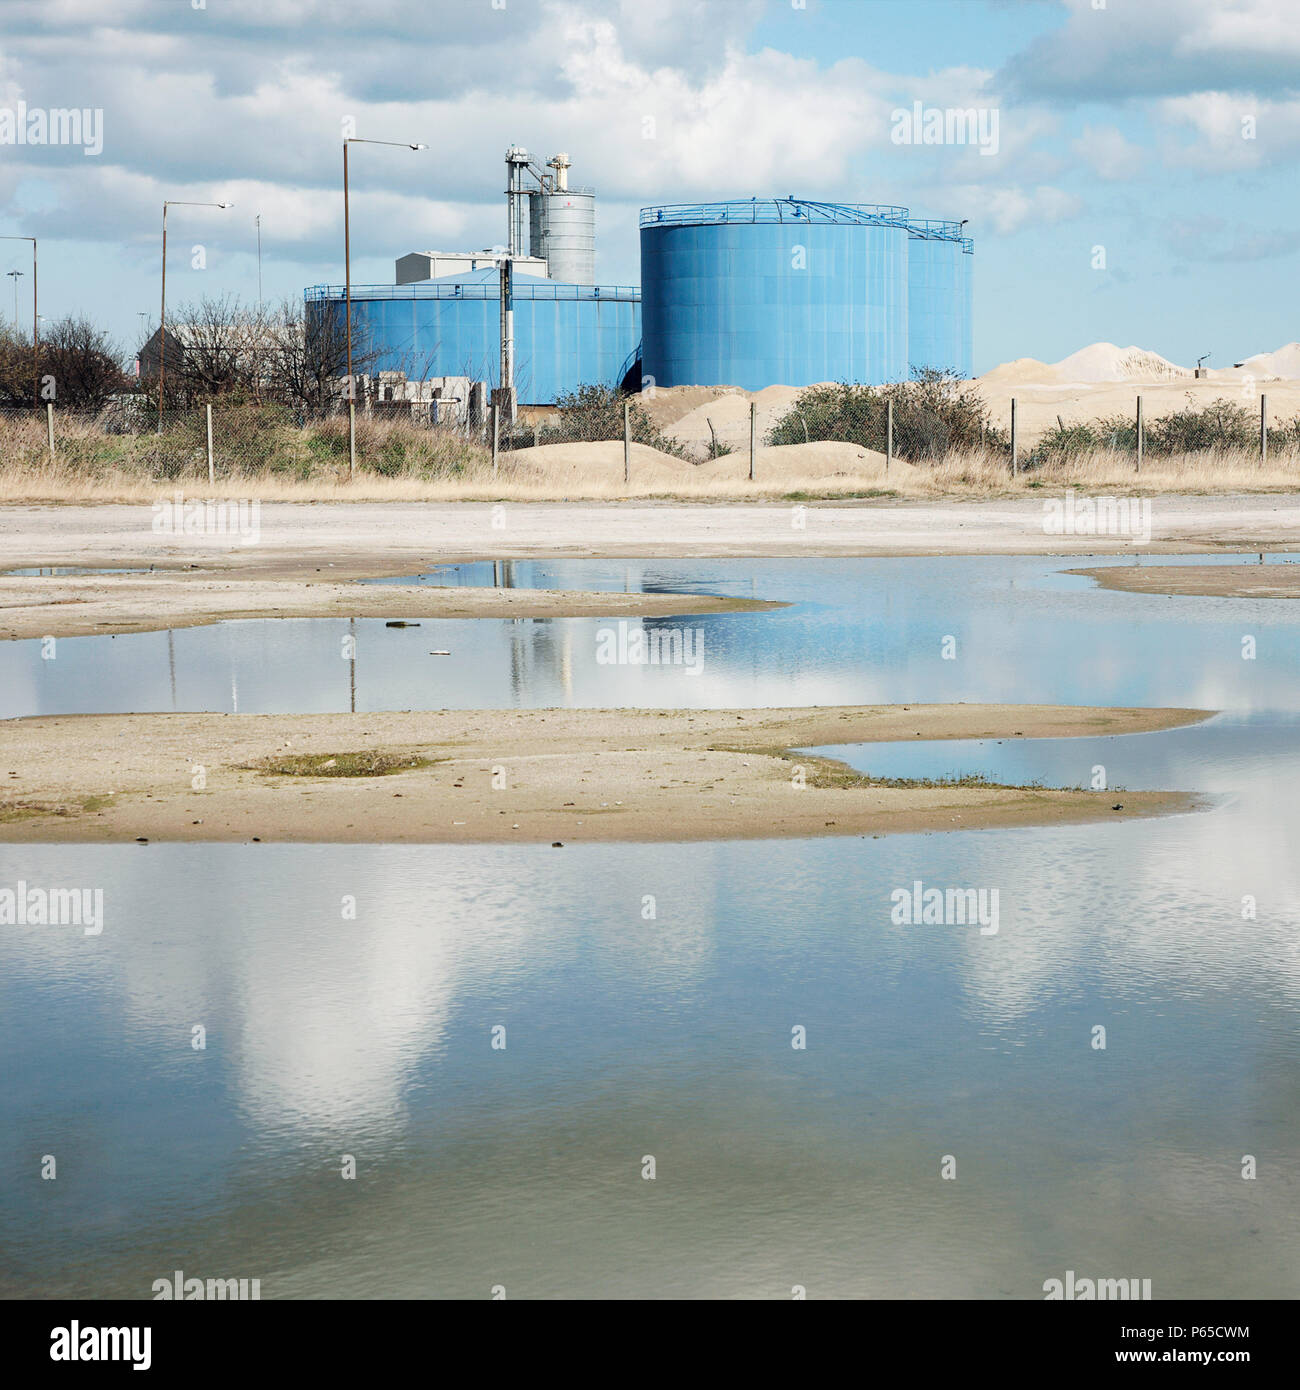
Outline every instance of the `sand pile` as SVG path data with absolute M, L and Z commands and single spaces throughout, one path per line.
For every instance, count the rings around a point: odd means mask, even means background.
M 624 475 L 624 446 L 622 441 L 606 441 L 550 444 L 513 451 L 501 456 L 501 465 L 518 481 L 532 480 L 558 482 L 567 477 L 583 482 L 604 481 L 621 483 Z M 677 483 L 690 475 L 692 464 L 645 445 L 633 443 L 631 447 L 631 468 L 633 476 L 640 482 Z
M 844 442 L 823 441 L 757 449 L 755 463 L 756 481 L 767 485 L 786 483 L 795 488 L 833 479 L 851 482 L 858 478 L 878 484 L 885 478 L 884 454 Z M 622 441 L 546 445 L 514 451 L 502 456 L 503 475 L 519 482 L 544 481 L 553 486 L 606 484 L 616 491 L 622 488 L 624 461 Z M 631 445 L 631 478 L 635 489 L 748 481 L 749 457 L 747 438 L 745 447 L 729 455 L 696 463 L 676 458 L 639 443 Z M 896 459 L 888 476 L 897 482 L 917 473 L 912 466 Z
M 756 473 L 763 478 L 774 472 L 795 474 L 805 478 L 827 477 L 862 474 L 874 477 L 883 476 L 886 462 L 884 453 L 841 441 L 819 441 L 806 444 L 797 444 L 758 448 L 756 458 Z M 915 467 L 896 458 L 891 465 L 891 476 L 917 473 Z M 747 469 L 748 450 L 740 455 Z
M 1100 342 L 1085 347 L 1053 365 L 1062 381 L 1090 383 L 1169 380 L 1192 376 L 1190 371 L 1171 362 L 1156 353 L 1134 346 L 1122 348 L 1110 343 Z
M 1065 382 L 1056 368 L 1036 359 L 1025 357 L 997 366 L 976 380 L 979 384 L 1001 388 L 1034 385 L 1058 386 Z
M 748 450 L 751 400 L 757 404 L 757 430 L 760 441 L 788 411 L 800 393 L 800 388 L 772 385 L 752 395 L 743 392 L 729 393 L 698 405 L 663 431 L 666 435 L 680 444 L 702 454 L 707 454 L 715 433 L 719 443 Z
M 1244 360 L 1239 367 L 1226 369 L 1214 375 L 1229 379 L 1239 379 L 1249 376 L 1259 379 L 1300 379 L 1300 343 L 1292 342 L 1272 352 L 1256 354 Z
M 635 399 L 656 427 L 665 431 L 699 406 L 705 405 L 726 396 L 739 396 L 749 399 L 739 387 L 680 386 L 667 388 L 660 388 L 637 395 Z

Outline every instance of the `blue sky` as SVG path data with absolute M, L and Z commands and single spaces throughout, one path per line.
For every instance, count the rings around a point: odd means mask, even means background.
M 262 214 L 265 297 L 298 296 L 306 284 L 342 281 L 341 137 L 346 120 L 364 137 L 428 142 L 428 152 L 354 148 L 353 272 L 356 282 L 391 282 L 393 258 L 411 249 L 485 247 L 504 239 L 502 151 L 514 141 L 545 157 L 562 148 L 572 156 L 574 180 L 598 188 L 599 277 L 618 284 L 638 280 L 636 217 L 641 204 L 788 193 L 831 200 L 906 203 L 917 215 L 967 218 L 976 243 L 976 371 L 1020 355 L 1055 361 L 1091 341 L 1133 342 L 1185 364 L 1206 351 L 1217 366 L 1298 338 L 1293 284 L 1300 245 L 1296 165 L 1300 150 L 1300 34 L 1292 0 L 806 0 L 433 0 L 412 8 L 354 0 L 6 0 L 0 11 L 0 142 L 5 111 L 78 107 L 103 111 L 103 150 L 0 143 L 0 231 L 40 236 L 43 316 L 83 313 L 104 323 L 129 350 L 158 311 L 161 200 L 234 200 L 231 211 L 176 208 L 169 223 L 168 304 L 220 293 L 257 297 L 254 216 Z M 924 111 L 975 110 L 997 117 L 997 148 L 898 143 L 896 113 L 921 102 Z M 31 269 L 24 244 L 0 241 L 0 272 Z M 30 280 L 20 280 L 19 325 L 30 332 Z M 12 286 L 3 285 L 0 312 L 12 316 Z

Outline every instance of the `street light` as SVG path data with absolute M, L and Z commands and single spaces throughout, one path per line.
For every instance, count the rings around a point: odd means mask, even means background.
M 351 296 L 350 285 L 350 237 L 349 204 L 348 148 L 351 143 L 365 143 L 407 148 L 412 151 L 427 149 L 426 144 L 376 140 L 349 137 L 343 140 L 343 181 L 345 224 L 345 307 L 347 354 L 347 386 L 349 406 L 349 477 L 354 479 L 356 464 L 355 439 L 355 394 L 352 365 Z
M 16 336 L 19 328 L 18 311 L 18 280 L 25 273 L 19 270 L 15 269 L 6 273 L 13 280 L 14 290 L 14 326 Z
M 40 391 L 39 352 L 39 321 L 37 295 L 37 241 L 36 237 L 16 236 L 0 236 L 0 240 L 7 239 L 30 241 L 32 245 L 33 263 L 33 369 L 34 391 L 33 405 L 35 410 L 39 407 Z M 15 279 L 15 292 L 18 285 Z M 15 321 L 17 315 L 15 310 Z
M 167 211 L 170 206 L 194 206 L 213 207 L 225 210 L 233 206 L 232 202 L 190 202 L 178 200 L 170 200 L 163 202 L 162 242 L 162 270 L 161 309 L 159 337 L 160 364 L 159 379 L 158 432 L 162 433 L 165 365 L 166 246 L 167 236 Z

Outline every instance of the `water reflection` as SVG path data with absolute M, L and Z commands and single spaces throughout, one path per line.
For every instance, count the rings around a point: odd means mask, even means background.
M 264 1296 L 386 1297 L 587 1296 L 834 1296 L 1041 1297 L 1043 1280 L 1065 1273 L 1151 1278 L 1157 1298 L 1300 1296 L 1299 1092 L 1300 918 L 1296 633 L 1292 603 L 1097 594 L 1053 560 L 942 562 L 690 562 L 697 584 L 795 599 L 791 610 L 693 619 L 709 636 L 704 674 L 596 666 L 593 621 L 470 624 L 248 623 L 175 633 L 130 638 L 60 642 L 57 662 L 32 665 L 20 643 L 1 648 L 9 713 L 60 705 L 197 708 L 214 693 L 243 709 L 574 703 L 770 704 L 903 698 L 1205 705 L 1229 711 L 1205 725 L 1121 738 L 868 745 L 830 751 L 882 776 L 963 773 L 1074 786 L 1103 765 L 1110 785 L 1183 787 L 1213 800 L 1197 815 L 1042 829 L 752 843 L 582 846 L 0 845 L 0 882 L 104 887 L 103 935 L 55 927 L 0 927 L 0 1294 L 143 1297 L 170 1270 L 262 1278 Z M 891 893 L 918 882 L 999 890 L 999 929 L 893 925 Z M 606 581 L 682 587 L 686 562 L 606 568 Z M 559 568 L 563 587 L 591 587 L 598 575 Z M 57 1184 L 36 1176 L 45 1153 L 59 1157 Z M 939 1180 L 942 1155 L 957 1157 L 957 1183 Z M 1259 1178 L 1242 1181 L 1241 1155 L 1258 1157 Z M 339 1178 L 343 1154 L 357 1156 L 356 1182 Z M 641 1181 L 642 1155 L 656 1155 L 657 1181 Z M 1257 637 L 1256 660 L 1241 660 L 1241 634 Z
M 0 1196 L 4 1291 L 135 1296 L 176 1265 L 261 1275 L 265 1296 L 482 1295 L 500 1281 L 515 1295 L 786 1295 L 794 1282 L 817 1294 L 1041 1296 L 1041 1281 L 1070 1267 L 1151 1276 L 1159 1296 L 1295 1296 L 1297 1094 L 1295 870 L 1263 855 L 1237 868 L 1216 813 L 1206 818 L 981 834 L 711 845 L 538 848 L 231 846 L 4 848 L 0 879 L 99 881 L 107 887 L 108 923 L 99 939 L 36 927 L 0 937 L 0 1041 L 12 1065 L 0 1106 L 0 1160 L 13 1175 L 31 1174 L 34 1153 L 60 1154 L 59 1202 L 12 1180 Z M 890 890 L 913 881 L 1001 885 L 1000 932 L 890 924 Z M 942 1154 L 958 1156 L 959 1187 L 938 1180 Z M 1258 1154 L 1262 1180 L 1242 1183 L 1238 1158 Z M 1259 894 L 1258 920 L 1241 920 L 1240 891 Z M 337 1176 L 344 1152 L 360 1162 L 356 1186 Z M 656 1184 L 639 1179 L 645 1153 L 657 1155 Z M 207 1051 L 189 1046 L 194 1023 L 208 1026 Z M 1104 1054 L 1089 1046 L 1097 1022 L 1109 1030 Z M 792 1025 L 807 1028 L 807 1051 L 790 1048 Z M 656 894 L 656 919 L 642 917 L 643 894 Z
M 510 562 L 510 583 L 575 588 L 696 591 L 789 600 L 793 606 L 768 612 L 690 615 L 631 623 L 648 634 L 701 636 L 704 664 L 602 664 L 600 635 L 618 627 L 611 619 L 431 621 L 390 629 L 379 619 L 237 621 L 179 631 L 63 639 L 51 661 L 38 641 L 0 644 L 0 715 L 167 710 L 310 712 L 532 706 L 717 708 L 877 702 L 999 701 L 1192 706 L 1243 710 L 1296 709 L 1300 642 L 1295 600 L 1176 598 L 1096 590 L 1091 579 L 1061 573 L 1072 565 L 1114 563 L 1089 557 L 959 557 L 949 559 Z M 1257 660 L 1241 659 L 1246 634 L 1256 640 Z M 454 571 L 487 583 L 472 565 Z M 1180 563 L 1204 557 L 1148 557 Z

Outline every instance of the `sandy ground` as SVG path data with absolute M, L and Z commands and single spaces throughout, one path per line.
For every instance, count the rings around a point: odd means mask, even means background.
M 286 575 L 235 579 L 214 576 L 210 571 L 184 569 L 142 575 L 0 578 L 0 639 L 60 637 L 173 629 L 239 618 L 274 617 L 308 618 L 331 617 L 379 618 L 412 621 L 443 618 L 510 618 L 660 616 L 746 610 L 779 606 L 752 600 L 693 595 L 582 592 L 489 588 L 382 585 L 311 581 Z
M 1066 572 L 1090 576 L 1103 588 L 1150 594 L 1195 596 L 1300 599 L 1300 565 L 1282 566 L 1241 565 L 1189 566 L 1131 566 L 1074 569 Z
M 1179 792 L 1057 791 L 1012 788 L 866 785 L 838 763 L 789 752 L 794 748 L 885 740 L 1118 734 L 1177 726 L 1206 718 L 1206 711 L 1016 706 L 950 705 L 731 711 L 459 711 L 281 716 L 189 714 L 43 717 L 0 723 L 0 841 L 107 841 L 510 842 L 665 841 L 905 832 L 1127 818 L 1192 809 L 1195 800 Z M 394 775 L 362 778 L 285 777 L 242 768 L 267 756 L 346 753 L 364 750 L 409 753 L 440 761 Z M 808 785 L 795 787 L 800 766 Z
M 912 465 L 896 459 L 887 469 L 884 453 L 840 441 L 820 441 L 795 445 L 755 446 L 755 480 L 813 488 L 837 484 L 879 489 L 917 486 L 922 472 Z M 552 489 L 570 488 L 578 492 L 603 484 L 622 486 L 625 470 L 624 448 L 619 441 L 543 445 L 514 451 L 508 459 L 512 483 L 542 482 Z M 638 490 L 666 493 L 680 489 L 684 483 L 696 488 L 729 486 L 738 492 L 749 477 L 748 424 L 743 449 L 693 464 L 642 444 L 631 445 L 626 469 Z
M 199 565 L 249 576 L 315 579 L 420 573 L 455 559 L 553 557 L 877 556 L 939 554 L 1104 554 L 1147 551 L 1261 550 L 1300 547 L 1300 493 L 1259 496 L 1163 496 L 1151 499 L 1151 545 L 1140 547 L 1127 537 L 1053 535 L 1046 532 L 1044 499 L 840 505 L 473 503 L 265 503 L 260 507 L 257 544 L 241 546 L 227 538 L 154 534 L 149 506 L 0 507 L 0 568 L 44 566 Z
M 1133 418 L 1139 393 L 1148 421 L 1192 405 L 1200 407 L 1222 398 L 1259 412 L 1261 393 L 1267 396 L 1267 418 L 1274 425 L 1300 415 L 1300 343 L 1246 360 L 1241 367 L 1210 368 L 1205 376 L 1197 379 L 1191 370 L 1136 346 L 1122 347 L 1105 342 L 1090 344 L 1055 364 L 1025 357 L 1001 364 L 973 381 L 997 425 L 1009 426 L 1011 397 L 1016 397 L 1018 434 L 1027 448 L 1060 421 L 1066 425 L 1115 416 Z M 756 403 L 760 438 L 796 403 L 799 389 L 777 384 L 751 394 L 737 388 L 699 385 L 657 389 L 639 398 L 644 409 L 667 436 L 695 451 L 707 448 L 712 437 L 735 448 L 748 447 L 750 401 Z

